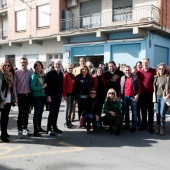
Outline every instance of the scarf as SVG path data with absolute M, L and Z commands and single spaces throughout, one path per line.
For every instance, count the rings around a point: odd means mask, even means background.
M 14 80 L 12 72 L 9 72 L 5 70 L 3 70 L 3 72 L 4 76 L 7 81 L 8 87 L 8 91 L 10 91 L 10 87 L 11 89 L 13 82 L 14 84 Z
M 44 83 L 42 77 L 46 76 L 45 75 L 43 71 L 41 72 L 36 72 L 35 70 L 35 74 L 36 73 L 38 77 L 38 81 L 39 85 L 43 86 Z

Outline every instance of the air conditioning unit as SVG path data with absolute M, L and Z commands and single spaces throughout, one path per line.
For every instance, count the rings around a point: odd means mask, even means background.
M 67 0 L 67 7 L 70 8 L 76 7 L 78 4 L 78 0 Z

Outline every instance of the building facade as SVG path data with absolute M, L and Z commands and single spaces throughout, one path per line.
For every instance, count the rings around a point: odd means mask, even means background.
M 63 60 L 64 67 L 69 62 L 78 63 L 80 57 L 84 57 L 93 62 L 96 68 L 101 63 L 105 63 L 113 59 L 117 63 L 125 63 L 131 66 L 134 66 L 136 62 L 140 60 L 144 57 L 150 58 L 151 64 L 152 67 L 156 67 L 158 63 L 163 62 L 170 66 L 170 55 L 169 51 L 170 47 L 170 13 L 168 9 L 170 8 L 170 2 L 166 0 L 80 0 L 0 0 L 0 31 L 0 63 L 3 63 L 5 59 L 9 60 L 19 68 L 19 62 L 21 57 L 27 57 L 29 61 L 29 67 L 31 68 L 36 60 L 41 60 L 46 67 L 51 60 L 58 59 Z

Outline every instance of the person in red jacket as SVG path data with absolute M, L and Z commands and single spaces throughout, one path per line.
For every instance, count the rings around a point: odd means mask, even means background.
M 96 72 L 94 76 L 92 77 L 93 79 L 93 83 L 95 90 L 96 88 L 98 98 L 99 108 L 99 114 L 100 112 L 99 116 L 101 117 L 102 110 L 103 106 L 106 96 L 106 80 L 103 74 L 103 71 L 101 67 L 97 67 L 99 68 L 96 68 Z
M 73 105 L 74 97 L 74 93 L 75 81 L 75 77 L 73 73 L 73 68 L 74 68 L 73 64 L 68 64 L 67 67 L 67 71 L 64 75 L 63 82 L 63 95 L 65 102 L 65 116 L 66 122 L 65 124 L 67 128 L 72 128 L 73 124 L 72 126 L 71 119 L 71 113 Z

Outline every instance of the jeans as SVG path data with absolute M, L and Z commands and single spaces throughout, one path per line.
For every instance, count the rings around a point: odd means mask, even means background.
M 51 127 L 53 127 L 53 130 L 57 128 L 57 122 L 59 110 L 61 102 L 62 96 L 62 94 L 54 94 L 50 95 L 51 99 L 51 103 L 49 103 L 49 113 L 47 125 L 47 131 L 51 131 Z
M 45 101 L 46 100 L 45 96 L 35 96 L 33 97 L 34 109 L 34 115 L 33 120 L 35 124 L 35 121 L 38 125 L 38 122 L 41 122 L 43 112 Z
M 17 94 L 18 100 L 18 106 L 19 112 L 17 124 L 18 128 L 18 131 L 22 131 L 22 127 L 23 129 L 27 129 L 28 122 L 28 118 L 29 112 L 32 102 L 32 94 L 30 93 L 26 94 Z
M 72 95 L 68 96 L 67 95 L 67 100 L 65 102 L 65 116 L 66 122 L 70 122 L 72 109 L 73 106 L 74 96 Z
M 124 108 L 125 110 L 124 109 L 125 117 L 125 123 L 128 127 L 129 123 L 129 106 L 131 106 L 132 114 L 132 128 L 136 128 L 137 124 L 137 103 L 138 102 L 134 101 L 134 97 L 132 96 L 124 96 L 123 99 Z
M 167 106 L 165 100 L 164 101 L 163 96 L 158 96 L 157 94 L 156 98 L 157 97 L 156 103 L 154 103 L 154 108 L 156 109 L 157 117 L 157 125 L 165 126 L 165 120 L 166 116 L 165 115 Z
M 147 92 L 143 93 L 140 95 L 141 101 L 142 116 L 142 120 L 141 125 L 143 128 L 147 128 L 147 112 L 148 114 L 148 121 L 149 129 L 153 129 L 154 116 L 154 112 L 153 110 L 154 106 L 152 101 L 153 97 L 153 93 L 149 92 L 145 93 Z
M 90 127 L 91 122 L 93 125 L 93 127 L 98 128 L 100 127 L 100 125 L 99 121 L 96 121 L 96 119 L 95 115 L 91 114 L 88 114 L 84 117 L 86 117 L 87 127 Z

